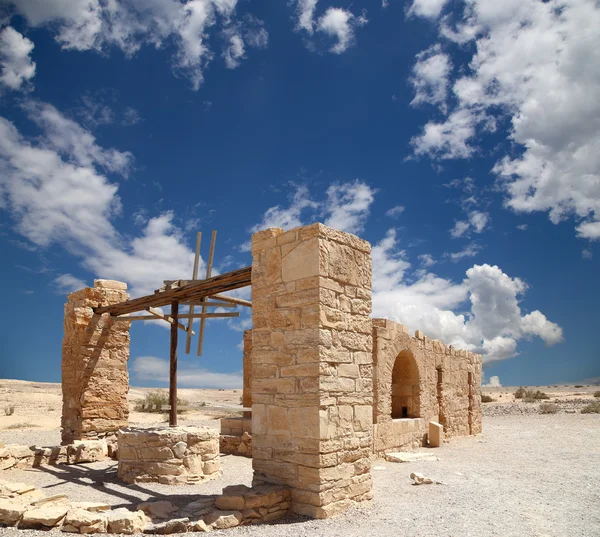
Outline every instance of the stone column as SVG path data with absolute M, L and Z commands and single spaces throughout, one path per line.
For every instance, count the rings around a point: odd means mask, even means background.
M 252 407 L 252 390 L 251 386 L 252 376 L 252 360 L 251 356 L 252 350 L 252 330 L 246 330 L 243 334 L 243 388 L 242 403 L 243 407 L 248 408 Z
M 372 452 L 372 408 L 373 402 L 371 296 L 371 265 L 370 244 L 352 235 L 329 228 L 320 223 L 285 232 L 280 229 L 270 229 L 256 233 L 252 239 L 253 264 L 252 269 L 253 337 L 252 362 L 252 423 L 254 484 L 273 483 L 288 485 L 292 490 L 293 510 L 297 513 L 319 518 L 328 517 L 357 501 L 371 498 L 370 456 Z
M 69 294 L 65 306 L 63 347 L 62 352 L 62 387 L 63 399 L 62 422 L 62 444 L 69 444 L 76 440 L 101 438 L 111 434 L 128 424 L 128 412 L 127 398 L 129 383 L 127 366 L 130 350 L 130 322 L 111 320 L 109 314 L 95 315 L 92 308 L 118 303 L 129 299 L 126 283 L 107 280 L 95 280 L 93 288 L 86 288 Z

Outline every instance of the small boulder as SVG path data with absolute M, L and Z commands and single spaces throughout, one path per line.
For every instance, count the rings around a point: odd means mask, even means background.
M 179 509 L 170 502 L 164 500 L 162 501 L 150 502 L 146 502 L 138 505 L 137 509 L 142 511 L 153 519 L 165 519 L 169 518 L 171 514 L 175 513 Z
M 130 511 L 125 508 L 120 508 L 110 512 L 107 516 L 108 524 L 108 532 L 116 534 L 134 534 L 141 533 L 149 522 L 149 521 L 143 511 Z
M 144 533 L 153 534 L 158 534 L 163 535 L 177 533 L 183 533 L 188 532 L 189 518 L 179 518 L 177 519 L 173 519 L 158 523 L 150 524 L 145 527 Z
M 17 523 L 28 508 L 20 499 L 0 499 L 0 524 L 11 526 Z
M 176 458 L 182 459 L 185 455 L 187 450 L 187 445 L 185 442 L 181 441 L 172 446 L 172 451 Z
M 204 522 L 213 529 L 225 529 L 238 526 L 242 520 L 242 513 L 238 511 L 228 511 L 216 510 L 203 518 Z
M 27 528 L 33 528 L 41 526 L 50 527 L 54 527 L 61 523 L 70 508 L 70 505 L 66 503 L 54 503 L 30 508 L 23 514 L 20 526 Z
M 107 518 L 105 514 L 96 512 L 91 512 L 77 507 L 69 510 L 66 515 L 63 530 L 64 532 L 66 526 L 68 530 L 75 527 L 78 532 L 83 534 L 96 533 L 105 533 L 107 530 Z

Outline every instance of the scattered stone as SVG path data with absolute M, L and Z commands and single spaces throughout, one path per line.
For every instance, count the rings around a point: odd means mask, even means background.
M 177 442 L 172 448 L 173 453 L 177 458 L 182 459 L 186 453 L 187 449 L 187 444 L 184 442 Z
M 167 519 L 172 514 L 178 510 L 172 503 L 168 501 L 162 500 L 163 501 L 150 502 L 146 502 L 138 505 L 136 510 L 142 511 L 153 519 Z
M 31 502 L 31 505 L 35 507 L 55 503 L 64 503 L 69 501 L 69 497 L 63 494 L 53 495 L 54 496 L 47 497 Z
M 144 533 L 153 534 L 160 534 L 162 535 L 176 533 L 183 533 L 188 531 L 189 518 L 180 518 L 168 520 L 164 522 L 150 524 L 145 527 Z
M 392 462 L 401 463 L 419 461 L 436 461 L 440 460 L 437 456 L 430 453 L 420 452 L 395 452 L 391 453 L 386 453 L 385 458 L 387 462 Z
M 33 528 L 41 526 L 54 527 L 60 523 L 70 509 L 70 505 L 65 503 L 56 503 L 38 507 L 30 508 L 24 512 L 21 521 L 20 526 L 27 528 Z
M 86 510 L 92 512 L 105 512 L 111 510 L 111 506 L 108 504 L 100 502 L 74 502 L 71 504 L 75 507 Z
M 225 529 L 238 526 L 242 520 L 242 513 L 238 511 L 228 511 L 216 510 L 203 518 L 204 522 L 213 529 Z
M 63 531 L 72 531 L 73 528 L 80 533 L 84 534 L 95 533 L 105 533 L 107 530 L 107 519 L 106 514 L 96 512 L 92 512 L 76 507 L 69 510 L 66 515 L 64 524 Z
M 201 519 L 196 521 L 190 522 L 189 527 L 189 531 L 200 532 L 206 532 L 210 531 L 211 528 L 208 527 L 204 521 L 204 520 Z
M 20 499 L 0 499 L 0 524 L 11 526 L 17 523 L 28 508 Z
M 125 508 L 118 508 L 120 509 L 113 510 L 107 515 L 108 527 L 108 532 L 118 534 L 132 534 L 141 533 L 149 522 L 149 521 L 143 511 L 136 511 L 132 512 Z
M 413 481 L 414 481 L 414 485 L 431 484 L 444 484 L 444 483 L 437 481 L 435 481 L 430 478 L 426 477 L 419 473 L 413 472 L 410 476 Z

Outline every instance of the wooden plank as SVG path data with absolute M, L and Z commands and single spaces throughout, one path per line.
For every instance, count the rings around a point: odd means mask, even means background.
M 164 315 L 159 311 L 151 307 L 145 309 L 150 313 L 156 318 L 163 320 L 171 324 L 175 324 L 176 322 L 173 316 Z M 177 323 L 177 327 L 187 332 L 188 328 L 181 323 Z
M 214 302 L 216 301 L 206 302 L 195 301 L 191 302 L 180 302 L 180 304 L 185 305 L 192 305 L 196 306 L 205 305 L 206 307 L 225 308 L 236 308 L 237 304 L 228 303 L 224 302 Z
M 128 300 L 117 304 L 99 307 L 94 310 L 97 314 L 109 313 L 113 315 L 120 315 L 144 310 L 148 307 L 158 307 L 170 304 L 172 300 L 183 300 L 192 301 L 215 295 L 250 285 L 252 269 L 251 267 L 245 267 L 204 280 L 191 283 L 178 289 L 172 290 Z
M 252 306 L 252 302 L 246 300 L 219 294 L 220 295 L 211 295 L 210 298 L 212 298 L 228 302 L 232 304 L 241 305 L 246 306 L 251 308 Z
M 194 313 L 192 317 L 188 314 L 180 314 L 178 319 L 187 319 L 194 318 L 192 319 L 211 318 L 226 318 L 239 317 L 241 312 L 222 312 L 220 313 L 208 313 L 204 314 L 198 313 Z M 143 320 L 144 321 L 157 319 L 156 315 L 152 314 L 150 315 L 134 315 L 112 316 L 110 317 L 114 320 L 135 321 Z M 171 318 L 166 314 L 164 321 L 171 323 Z M 187 332 L 187 327 L 180 324 L 179 328 L 180 328 Z M 191 335 L 195 335 L 194 330 Z
M 196 240 L 196 246 L 194 263 L 193 270 L 193 279 L 197 279 L 198 275 L 199 265 L 200 250 L 202 233 L 197 231 Z M 190 349 L 191 343 L 193 318 L 194 317 L 190 316 L 188 324 L 188 329 L 186 338 L 185 353 L 188 354 L 190 353 Z M 189 310 L 190 315 L 193 315 L 194 311 L 194 306 L 195 305 L 191 304 Z
M 169 425 L 173 427 L 177 426 L 177 358 L 178 336 L 178 313 L 179 303 L 177 300 L 173 300 L 171 304 L 171 315 L 173 319 L 170 335 L 170 373 L 169 396 L 170 411 L 169 412 Z
M 206 277 L 207 281 L 211 276 L 214 257 L 214 254 L 217 232 L 218 231 L 214 230 L 212 232 L 211 242 L 208 261 L 207 266 Z M 197 352 L 197 356 L 202 356 L 203 342 L 205 327 L 206 318 L 202 318 L 200 321 L 199 335 L 198 340 Z M 202 306 L 201 312 L 203 313 L 207 312 L 205 306 Z

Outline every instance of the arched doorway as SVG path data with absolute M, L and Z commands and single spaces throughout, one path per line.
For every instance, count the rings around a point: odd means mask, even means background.
M 419 372 L 413 354 L 408 350 L 403 350 L 396 358 L 392 372 L 392 384 L 391 388 L 392 394 L 392 419 L 413 418 L 420 417 L 420 401 Z

